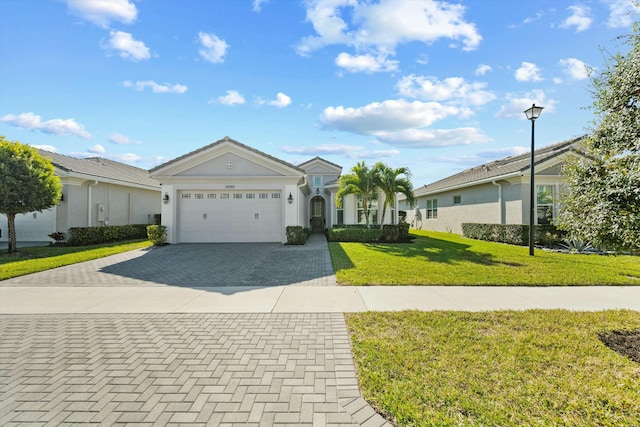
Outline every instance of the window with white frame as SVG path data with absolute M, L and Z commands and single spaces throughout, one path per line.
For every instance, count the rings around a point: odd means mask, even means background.
M 378 201 L 369 199 L 368 204 L 369 224 L 378 224 Z M 364 206 L 363 202 L 362 197 L 358 196 L 357 203 L 357 208 L 358 224 L 366 224 L 366 221 L 364 213 Z
M 344 223 L 344 197 L 343 197 L 340 204 L 336 208 L 336 212 L 337 216 L 336 221 L 337 219 L 337 225 L 343 225 Z
M 321 187 L 322 185 L 322 176 L 315 176 L 313 177 L 314 187 Z
M 454 205 L 459 204 L 461 204 L 461 195 L 454 195 L 453 198 L 453 203 Z
M 554 185 L 537 185 L 537 224 L 543 225 L 552 224 L 554 220 L 554 211 L 555 189 Z
M 429 219 L 437 219 L 438 201 L 437 199 L 429 199 L 427 200 L 426 201 L 426 218 Z
M 189 193 L 182 193 L 181 195 L 181 199 L 191 199 L 191 194 Z

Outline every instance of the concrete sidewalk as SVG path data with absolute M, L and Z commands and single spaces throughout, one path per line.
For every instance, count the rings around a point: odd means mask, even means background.
M 362 287 L 336 286 L 198 287 L 150 286 L 81 286 L 63 287 L 57 286 L 35 287 L 5 286 L 0 288 L 0 314 L 107 313 L 342 313 L 346 312 L 416 310 L 450 310 L 473 311 L 499 310 L 562 309 L 581 311 L 595 311 L 609 309 L 623 309 L 640 310 L 640 287 L 601 286 L 577 287 L 472 287 L 442 286 L 417 287 L 412 286 Z

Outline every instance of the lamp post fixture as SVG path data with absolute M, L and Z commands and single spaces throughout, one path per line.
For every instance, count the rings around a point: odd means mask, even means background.
M 535 160 L 534 147 L 535 121 L 540 115 L 543 108 L 535 105 L 535 102 L 530 108 L 524 111 L 527 119 L 531 121 L 531 148 L 530 171 L 530 204 L 529 227 L 529 255 L 534 256 L 534 247 L 535 203 L 535 173 L 534 166 Z

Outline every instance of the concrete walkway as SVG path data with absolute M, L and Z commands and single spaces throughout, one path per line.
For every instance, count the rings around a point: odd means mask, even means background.
M 361 398 L 343 312 L 406 310 L 481 310 L 555 308 L 573 310 L 640 309 L 640 287 L 377 287 L 337 287 L 325 240 L 314 235 L 304 247 L 261 245 L 180 245 L 136 251 L 0 282 L 0 425 L 170 425 L 263 426 L 280 425 L 311 426 L 380 426 L 388 424 Z

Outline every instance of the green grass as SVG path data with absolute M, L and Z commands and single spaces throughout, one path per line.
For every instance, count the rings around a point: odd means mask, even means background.
M 431 232 L 415 231 L 413 243 L 398 244 L 329 243 L 329 247 L 338 282 L 347 285 L 525 285 L 529 286 L 578 285 L 640 285 L 640 256 L 608 256 L 559 253 L 537 250 L 534 257 L 528 256 L 528 247 L 523 247 L 469 239 L 454 234 Z
M 150 242 L 146 240 L 118 242 L 100 245 L 67 247 L 63 246 L 47 246 L 18 248 L 19 253 L 15 255 L 9 255 L 5 252 L 0 255 L 0 280 L 5 280 L 11 278 L 72 264 L 91 260 L 150 246 Z
M 375 408 L 398 426 L 624 426 L 638 425 L 640 418 L 640 365 L 604 346 L 598 339 L 598 333 L 619 329 L 640 330 L 640 313 L 632 311 L 611 311 L 590 313 L 555 310 L 535 310 L 523 312 L 486 312 L 482 313 L 440 312 L 361 313 L 346 315 L 362 394 Z

